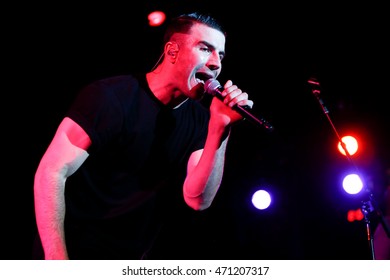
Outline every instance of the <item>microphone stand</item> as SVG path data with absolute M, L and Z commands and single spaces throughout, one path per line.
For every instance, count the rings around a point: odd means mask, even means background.
M 374 240 L 372 232 L 371 222 L 370 218 L 374 213 L 378 216 L 383 227 L 388 237 L 390 238 L 390 228 L 380 209 L 379 209 L 375 200 L 372 192 L 370 192 L 369 188 L 364 188 L 368 193 L 368 200 L 362 202 L 361 210 L 364 215 L 364 220 L 366 224 L 366 230 L 369 246 L 371 257 L 374 261 L 375 259 Z M 341 139 L 329 115 L 329 111 L 324 104 L 324 103 L 320 96 L 321 90 L 320 85 L 316 78 L 311 77 L 308 82 L 311 87 L 312 94 L 315 96 L 327 118 L 341 146 L 345 152 L 347 158 L 357 172 L 357 174 L 360 174 L 359 170 L 356 165 L 348 151 L 345 144 Z

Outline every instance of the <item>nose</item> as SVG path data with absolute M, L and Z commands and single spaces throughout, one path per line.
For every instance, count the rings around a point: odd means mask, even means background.
M 209 59 L 207 63 L 208 68 L 212 70 L 216 70 L 220 69 L 222 65 L 220 56 L 218 52 L 214 51 L 213 51 L 211 55 L 210 54 Z

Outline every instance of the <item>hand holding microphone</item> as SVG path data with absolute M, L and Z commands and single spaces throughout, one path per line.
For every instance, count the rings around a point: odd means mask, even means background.
M 272 125 L 263 118 L 259 118 L 254 116 L 249 110 L 250 110 L 249 106 L 241 106 L 236 104 L 231 108 L 234 110 L 244 117 L 244 119 L 249 121 L 253 124 L 262 127 L 266 128 L 266 129 L 271 131 L 274 129 Z M 224 89 L 220 84 L 218 80 L 214 79 L 210 79 L 205 82 L 204 87 L 205 92 L 217 98 L 222 101 L 224 100 L 222 93 Z

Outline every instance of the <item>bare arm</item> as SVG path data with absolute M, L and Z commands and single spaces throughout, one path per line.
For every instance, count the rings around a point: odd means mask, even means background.
M 225 161 L 225 156 L 231 125 L 242 118 L 238 113 L 231 109 L 235 104 L 253 106 L 253 102 L 248 99 L 248 95 L 233 85 L 231 81 L 227 81 L 225 85 L 225 89 L 222 94 L 225 98 L 223 103 L 219 100 L 214 98 L 210 107 L 211 116 L 209 122 L 208 133 L 204 149 L 196 151 L 190 157 L 187 168 L 187 175 L 183 187 L 183 194 L 187 205 L 196 210 L 203 210 L 208 208 L 214 199 L 222 180 Z
M 36 171 L 34 181 L 34 190 L 35 210 L 36 220 L 45 255 L 45 259 L 68 259 L 67 249 L 65 243 L 64 223 L 65 211 L 65 205 L 64 192 L 66 179 L 76 171 L 88 157 L 87 149 L 91 143 L 89 137 L 82 128 L 69 118 L 65 118 L 59 126 L 53 139 L 41 160 Z
M 210 206 L 219 188 L 222 178 L 224 166 L 226 146 L 228 139 L 227 137 L 222 143 L 218 140 L 219 136 L 215 138 L 208 136 L 204 150 L 198 150 L 191 155 L 187 169 L 187 176 L 183 187 L 184 198 L 187 204 L 195 210 L 204 210 Z

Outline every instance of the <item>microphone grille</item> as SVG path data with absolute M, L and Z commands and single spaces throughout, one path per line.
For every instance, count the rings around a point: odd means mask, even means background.
M 204 89 L 206 93 L 214 95 L 213 94 L 215 93 L 215 89 L 219 88 L 221 86 L 218 80 L 214 79 L 209 79 L 205 82 L 204 87 Z

